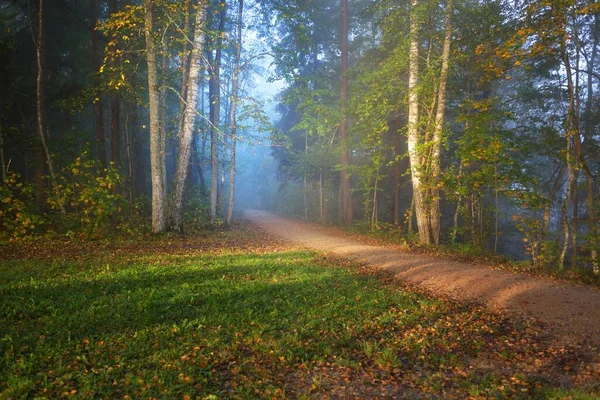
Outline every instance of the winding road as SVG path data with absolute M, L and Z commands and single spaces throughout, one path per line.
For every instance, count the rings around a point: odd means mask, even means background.
M 302 247 L 323 252 L 369 265 L 392 273 L 394 278 L 423 288 L 435 295 L 445 296 L 462 301 L 473 301 L 487 305 L 491 310 L 504 311 L 514 315 L 534 318 L 544 323 L 548 331 L 559 344 L 576 345 L 584 341 L 595 347 L 600 345 L 600 290 L 586 286 L 554 281 L 548 278 L 537 277 L 465 263 L 434 258 L 385 247 L 366 244 L 358 239 L 349 238 L 341 231 L 337 235 L 335 229 L 324 229 L 319 225 L 283 218 L 263 211 L 247 210 L 244 217 L 270 234 Z

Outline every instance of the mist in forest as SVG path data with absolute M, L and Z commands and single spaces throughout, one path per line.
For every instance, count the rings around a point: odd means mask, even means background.
M 600 22 L 598 6 L 581 2 L 520 4 L 503 0 L 453 2 L 341 0 L 153 2 L 109 0 L 1 1 L 0 72 L 0 158 L 3 197 L 2 224 L 9 236 L 35 236 L 50 230 L 61 235 L 123 229 L 131 219 L 155 233 L 228 223 L 245 208 L 258 208 L 325 225 L 337 225 L 421 246 L 529 260 L 535 268 L 572 268 L 600 274 L 599 185 L 600 136 L 599 79 Z

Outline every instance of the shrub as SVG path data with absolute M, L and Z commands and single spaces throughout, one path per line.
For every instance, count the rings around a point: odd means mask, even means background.
M 6 178 L 0 185 L 0 225 L 2 228 L 2 236 L 11 240 L 28 237 L 32 236 L 39 227 L 45 223 L 44 218 L 36 212 L 34 205 L 34 189 L 32 185 L 23 183 L 19 174 L 10 171 Z
M 48 198 L 48 203 L 52 209 L 57 211 L 64 207 L 65 215 L 60 216 L 58 226 L 66 231 L 80 231 L 87 236 L 93 235 L 118 224 L 123 218 L 123 211 L 127 204 L 122 195 L 118 193 L 116 189 L 121 183 L 121 178 L 117 169 L 112 165 L 108 168 L 102 168 L 97 161 L 89 158 L 88 152 L 84 152 L 81 156 L 76 158 L 74 162 L 63 169 L 57 177 L 57 182 L 53 187 Z

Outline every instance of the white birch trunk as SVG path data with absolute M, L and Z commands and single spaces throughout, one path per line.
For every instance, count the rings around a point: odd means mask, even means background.
M 423 190 L 421 176 L 421 159 L 418 148 L 419 142 L 419 103 L 418 92 L 419 70 L 419 60 L 418 39 L 419 23 L 417 14 L 418 0 L 411 0 L 410 31 L 409 70 L 409 78 L 408 89 L 409 93 L 408 106 L 408 121 L 407 140 L 411 172 L 411 178 L 413 189 L 413 198 L 420 242 L 422 244 L 430 244 L 429 222 L 423 197 Z
M 169 224 L 171 229 L 177 231 L 182 231 L 183 227 L 182 218 L 184 191 L 188 173 L 193 135 L 197 110 L 198 94 L 199 90 L 198 85 L 199 74 L 201 67 L 201 60 L 204 50 L 205 34 L 204 30 L 206 17 L 206 8 L 207 2 L 203 0 L 199 5 L 195 20 L 195 24 L 194 39 L 190 61 L 189 78 L 187 86 L 187 94 L 185 112 L 181 134 L 179 138 L 179 154 L 176 171 L 173 182 L 173 190 L 170 204 L 169 215 Z
M 435 118 L 434 129 L 432 137 L 433 143 L 431 162 L 432 168 L 432 172 L 431 207 L 430 217 L 431 231 L 435 245 L 439 245 L 440 233 L 440 203 L 438 186 L 440 173 L 440 157 L 443 126 L 445 113 L 446 97 L 446 92 L 449 66 L 450 50 L 452 33 L 453 0 L 447 0 L 445 19 L 445 35 L 442 56 L 442 65 L 441 65 L 436 114 Z

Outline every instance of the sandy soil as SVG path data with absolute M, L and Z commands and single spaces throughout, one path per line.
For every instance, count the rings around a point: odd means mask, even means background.
M 393 274 L 394 278 L 425 289 L 432 294 L 447 297 L 461 301 L 472 301 L 485 304 L 492 310 L 504 311 L 517 316 L 534 318 L 546 325 L 549 334 L 561 345 L 576 345 L 584 342 L 594 347 L 600 346 L 600 290 L 584 286 L 555 282 L 551 280 L 459 262 L 444 260 L 363 243 L 357 239 L 350 239 L 329 229 L 325 230 L 316 225 L 282 218 L 262 211 L 246 211 L 246 218 L 271 234 L 298 245 L 373 266 Z

